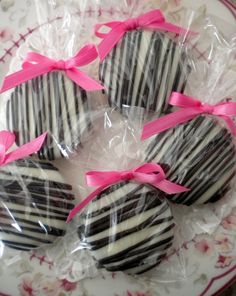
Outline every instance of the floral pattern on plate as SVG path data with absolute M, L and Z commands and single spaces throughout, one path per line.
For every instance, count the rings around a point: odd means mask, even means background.
M 93 296 L 97 295 L 110 296 L 160 296 L 193 295 L 209 296 L 212 295 L 221 288 L 236 275 L 236 207 L 221 222 L 218 228 L 211 235 L 203 234 L 199 234 L 189 241 L 184 242 L 180 249 L 173 250 L 171 254 L 164 261 L 184 260 L 184 271 L 186 279 L 179 282 L 173 282 L 166 284 L 146 278 L 134 278 L 126 276 L 121 273 L 102 273 L 95 278 L 76 281 L 69 281 L 58 276 L 54 263 L 50 259 L 38 252 L 30 253 L 20 257 L 10 254 L 8 258 L 4 260 L 4 266 L 0 265 L 0 295 L 7 295 L 14 296 L 18 295 L 35 296 L 47 295 L 54 296 L 74 295 L 79 296 Z M 4 15 L 4 23 L 9 23 L 10 18 L 13 20 L 12 25 L 8 27 L 4 26 L 0 29 L 0 52 L 4 58 L 1 63 L 8 62 L 11 57 L 19 46 L 24 43 L 26 37 L 31 34 L 37 26 L 29 15 L 32 10 L 32 4 L 31 0 L 24 0 L 29 13 L 23 13 L 17 3 L 12 0 L 1 0 L 0 5 L 1 15 Z M 145 9 L 156 7 L 161 7 L 164 11 L 170 13 L 179 22 L 181 14 L 183 8 L 181 0 L 172 0 L 168 1 L 158 0 L 145 1 Z M 203 12 L 208 11 L 205 4 L 198 9 Z M 112 16 L 115 14 L 115 9 L 105 11 Z M 18 36 L 16 32 L 16 28 L 20 28 L 23 33 Z M 132 6 L 132 0 L 127 1 Z M 27 24 L 33 25 L 27 29 Z M 15 38 L 20 36 L 19 42 Z M 92 9 L 88 14 L 92 15 Z

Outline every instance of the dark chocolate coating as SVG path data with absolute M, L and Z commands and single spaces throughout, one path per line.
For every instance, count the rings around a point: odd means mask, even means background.
M 165 170 L 168 179 L 191 189 L 191 191 L 179 194 L 169 196 L 168 199 L 173 202 L 186 205 L 212 203 L 217 201 L 226 195 L 231 188 L 231 184 L 232 180 L 235 175 L 236 166 L 236 160 L 235 145 L 233 137 L 229 130 L 220 125 L 218 119 L 208 116 L 200 116 L 184 124 L 179 125 L 148 140 L 150 143 L 146 152 L 147 157 L 145 161 L 159 163 Z
M 50 163 L 25 159 L 13 163 L 3 167 L 0 170 L 0 237 L 3 244 L 14 249 L 27 251 L 39 247 L 44 244 L 50 244 L 57 238 L 64 235 L 66 227 L 66 220 L 70 210 L 74 207 L 73 203 L 74 197 L 72 193 L 72 187 L 65 183 L 58 170 Z
M 179 45 L 166 34 L 157 31 L 141 30 L 136 30 L 127 32 L 120 43 L 113 49 L 100 66 L 100 79 L 106 88 L 105 92 L 108 94 L 109 104 L 121 108 L 124 106 L 134 106 L 143 107 L 148 111 L 150 110 L 155 112 L 159 115 L 168 111 L 168 103 L 169 97 L 172 91 L 184 92 L 190 70 L 186 55 Z
M 17 87 L 13 90 L 10 99 L 7 104 L 7 109 L 6 116 L 9 130 L 17 134 L 17 143 L 19 146 L 28 142 L 39 136 L 44 132 L 48 132 L 48 136 L 42 148 L 38 153 L 39 158 L 51 160 L 62 157 L 68 157 L 81 143 L 81 138 L 83 134 L 91 129 L 90 110 L 86 92 L 68 78 L 61 72 L 53 72 L 37 77 Z
M 140 274 L 145 272 L 160 264 L 172 244 L 173 239 L 174 223 L 170 208 L 166 200 L 162 198 L 163 194 L 158 190 L 133 183 L 119 183 L 108 188 L 92 202 L 88 206 L 81 217 L 79 230 L 78 230 L 82 246 L 90 250 L 99 267 L 105 268 L 109 271 L 123 271 L 129 274 Z

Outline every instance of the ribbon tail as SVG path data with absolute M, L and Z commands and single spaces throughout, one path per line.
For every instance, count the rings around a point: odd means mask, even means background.
M 100 59 L 102 62 L 110 52 L 116 45 L 118 43 L 125 33 L 125 29 L 124 29 L 122 24 L 119 24 L 110 31 L 105 38 L 101 42 L 98 46 L 98 50 Z
M 187 109 L 182 109 L 164 116 L 146 124 L 143 129 L 141 139 L 144 140 L 151 137 L 152 136 L 158 134 L 171 128 L 172 128 L 178 124 L 180 124 L 188 121 L 192 119 L 196 116 L 202 114 L 203 112 L 201 109 L 197 108 L 185 108 Z
M 168 180 L 164 179 L 156 184 L 152 184 L 156 187 L 162 191 L 166 193 L 171 195 L 172 194 L 176 194 L 185 192 L 190 191 L 190 189 L 185 187 L 172 182 Z
M 95 60 L 98 56 L 98 52 L 96 46 L 92 44 L 87 44 L 89 45 L 86 45 L 82 48 L 80 50 L 74 58 L 71 59 L 76 61 L 76 65 L 80 66 L 78 67 L 84 66 L 90 63 Z
M 84 199 L 77 205 L 71 210 L 67 218 L 67 223 L 71 221 L 74 217 L 75 216 L 85 207 L 95 198 L 109 185 L 105 185 L 101 187 L 100 187 L 94 191 Z
M 236 123 L 231 118 L 227 116 L 221 116 L 223 115 L 219 116 L 225 121 L 228 127 L 233 135 L 236 136 Z
M 181 93 L 177 92 L 172 92 L 169 99 L 169 103 L 170 105 L 182 108 L 197 108 L 202 106 L 202 104 L 199 100 Z
M 103 86 L 99 83 L 93 79 L 88 76 L 84 73 L 75 68 L 74 68 L 66 71 L 67 76 L 82 88 L 87 91 L 93 91 L 100 90 L 104 89 L 104 86 Z
M 27 67 L 21 70 L 9 75 L 5 77 L 0 93 L 2 93 L 23 83 L 36 77 L 44 74 L 50 71 L 52 66 L 50 65 L 52 64 L 33 64 L 32 63 L 31 68 L 28 64 Z
M 26 144 L 7 154 L 6 156 L 3 164 L 5 165 L 7 164 L 23 158 L 27 157 L 32 154 L 38 152 L 41 148 L 44 142 L 47 135 L 47 133 L 45 133 L 40 136 L 32 141 Z

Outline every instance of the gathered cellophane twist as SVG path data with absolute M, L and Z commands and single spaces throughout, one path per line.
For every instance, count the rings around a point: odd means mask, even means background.
M 173 91 L 197 98 L 204 103 L 213 104 L 235 100 L 235 46 L 233 36 L 224 36 L 214 24 L 214 18 L 202 16 L 197 12 L 184 10 L 179 25 L 198 34 L 191 37 L 184 34 L 177 36 L 162 30 L 141 28 L 128 31 L 101 62 L 98 58 L 81 69 L 94 80 L 104 85 L 105 89 L 91 92 L 83 89 L 67 77 L 63 71 L 54 71 L 38 77 L 1 94 L 1 129 L 8 129 L 17 135 L 16 146 L 20 146 L 47 131 L 49 135 L 43 147 L 37 155 L 0 168 L 1 190 L 0 200 L 2 260 L 7 263 L 8 253 L 14 257 L 22 250 L 22 256 L 33 250 L 39 251 L 53 261 L 55 275 L 72 281 L 96 276 L 108 272 L 124 272 L 125 276 L 147 276 L 154 282 L 175 282 L 188 277 L 187 263 L 181 251 L 177 260 L 173 260 L 168 256 L 185 242 L 200 234 L 212 234 L 223 218 L 236 204 L 234 200 L 235 154 L 235 140 L 223 119 L 206 114 L 202 115 L 143 141 L 141 135 L 143 124 L 177 110 L 168 103 Z M 43 25 L 27 39 L 12 59 L 9 74 L 19 70 L 27 53 L 33 51 L 57 60 L 66 60 L 74 56 L 84 45 L 102 41 L 94 35 L 94 24 L 133 18 L 158 7 L 137 1 L 121 1 L 111 13 L 107 7 L 114 7 L 115 1 L 88 1 L 79 3 L 71 1 L 65 5 L 59 1 L 39 3 L 35 1 L 39 23 Z M 192 190 L 170 195 L 147 184 L 139 184 L 133 181 L 122 181 L 109 186 L 77 214 L 71 223 L 66 223 L 66 218 L 73 207 L 95 189 L 87 186 L 85 176 L 87 171 L 126 171 L 143 164 L 152 162 L 159 164 L 169 180 Z M 204 57 L 197 54 L 195 45 L 206 53 Z M 167 20 L 172 21 L 167 13 Z

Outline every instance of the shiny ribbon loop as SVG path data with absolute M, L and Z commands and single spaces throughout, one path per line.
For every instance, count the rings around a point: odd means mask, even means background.
M 104 89 L 104 87 L 100 84 L 91 78 L 86 74 L 78 69 L 76 67 L 81 67 L 87 65 L 97 58 L 98 54 L 97 50 L 95 46 L 91 44 L 85 46 L 73 57 L 65 61 L 61 60 L 57 61 L 37 53 L 33 52 L 29 52 L 26 57 L 22 65 L 22 70 L 5 77 L 0 93 L 12 88 L 34 78 L 52 71 L 57 70 L 64 71 L 68 77 L 82 88 L 88 91 L 92 91 Z
M 184 123 L 195 118 L 196 116 L 204 114 L 208 114 L 220 117 L 225 121 L 231 132 L 236 137 L 236 125 L 231 117 L 236 115 L 236 102 L 225 102 L 214 105 L 205 104 L 196 99 L 187 96 L 177 92 L 173 92 L 170 98 L 169 105 L 180 107 L 181 109 L 157 119 L 145 125 L 143 129 L 142 136 L 142 140 L 146 139 L 152 136 L 174 127 L 179 124 Z
M 20 159 L 27 157 L 32 154 L 38 152 L 41 148 L 44 142 L 47 135 L 47 133 L 42 134 L 42 135 L 28 143 L 27 143 L 16 149 L 11 152 L 7 152 L 15 142 L 15 135 L 12 133 L 8 131 L 0 131 L 0 166 L 3 166 Z
M 99 24 L 95 25 L 95 35 L 98 37 L 103 39 L 101 43 L 100 43 L 98 47 L 100 59 L 103 61 L 112 49 L 119 41 L 123 37 L 125 33 L 131 30 L 139 29 L 154 29 L 163 30 L 174 33 L 179 35 L 190 34 L 194 33 L 183 28 L 167 22 L 166 21 L 164 16 L 160 10 L 154 10 L 139 16 L 138 18 L 133 18 L 123 21 L 116 21 Z M 111 30 L 107 33 L 101 33 L 100 30 L 103 27 L 107 27 Z
M 119 182 L 124 181 L 132 181 L 143 184 L 148 184 L 153 186 L 168 194 L 175 194 L 185 192 L 190 190 L 185 187 L 179 185 L 167 180 L 164 172 L 160 165 L 153 163 L 147 163 L 143 165 L 131 170 L 127 171 L 108 171 L 110 172 L 92 171 L 87 173 L 86 176 L 87 185 L 91 187 L 99 187 L 89 195 L 71 211 L 68 217 L 67 222 L 68 222 L 80 211 L 85 207 L 105 189 L 110 186 Z

